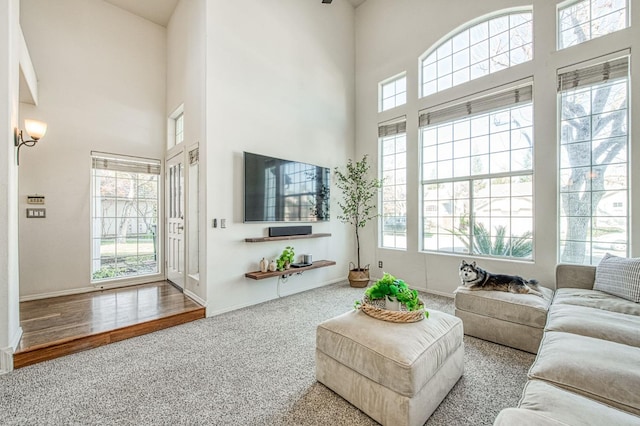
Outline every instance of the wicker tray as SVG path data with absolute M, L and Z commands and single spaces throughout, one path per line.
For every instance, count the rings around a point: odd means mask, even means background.
M 360 308 L 364 313 L 374 318 L 395 323 L 409 323 L 421 321 L 425 318 L 424 310 L 408 311 L 405 310 L 401 311 L 393 311 L 385 309 L 375 305 L 375 304 L 379 304 L 377 300 L 370 300 L 365 296 L 362 301 Z M 424 303 L 420 300 L 423 305 Z

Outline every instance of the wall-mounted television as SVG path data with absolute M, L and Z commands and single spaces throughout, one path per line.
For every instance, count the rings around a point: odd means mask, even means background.
M 330 169 L 315 165 L 244 152 L 244 222 L 307 222 L 328 221 L 330 209 L 329 203 L 330 181 Z

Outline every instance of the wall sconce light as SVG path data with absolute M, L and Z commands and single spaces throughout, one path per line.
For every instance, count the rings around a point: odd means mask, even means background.
M 28 135 L 32 139 L 28 140 L 23 140 L 23 131 L 15 127 L 14 138 L 14 145 L 18 148 L 17 153 L 17 163 L 19 166 L 19 158 L 20 148 L 24 145 L 31 147 L 35 146 L 38 141 L 45 135 L 47 128 L 47 124 L 43 122 L 35 120 L 25 119 L 25 125 L 26 131 Z

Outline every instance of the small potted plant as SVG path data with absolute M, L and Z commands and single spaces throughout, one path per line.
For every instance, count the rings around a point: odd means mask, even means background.
M 294 248 L 291 246 L 287 246 L 277 260 L 277 269 L 280 271 L 290 268 L 291 263 L 294 263 L 295 257 Z
M 356 301 L 354 307 L 357 309 L 362 307 L 364 312 L 377 318 L 397 322 L 412 322 L 422 319 L 423 317 L 428 318 L 429 314 L 415 289 L 410 289 L 404 281 L 395 277 L 388 273 L 384 273 L 383 278 L 379 280 L 365 291 L 364 299 Z M 401 314 L 392 316 L 389 320 L 389 315 L 378 311 L 403 311 L 410 314 L 404 320 Z

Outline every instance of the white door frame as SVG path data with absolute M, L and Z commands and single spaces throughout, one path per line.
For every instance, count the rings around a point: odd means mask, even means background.
M 167 279 L 184 290 L 186 277 L 186 268 L 185 211 L 186 203 L 185 182 L 184 151 L 181 149 L 165 161 L 165 182 L 166 186 L 165 195 L 165 206 L 166 242 L 165 251 L 166 275 Z

